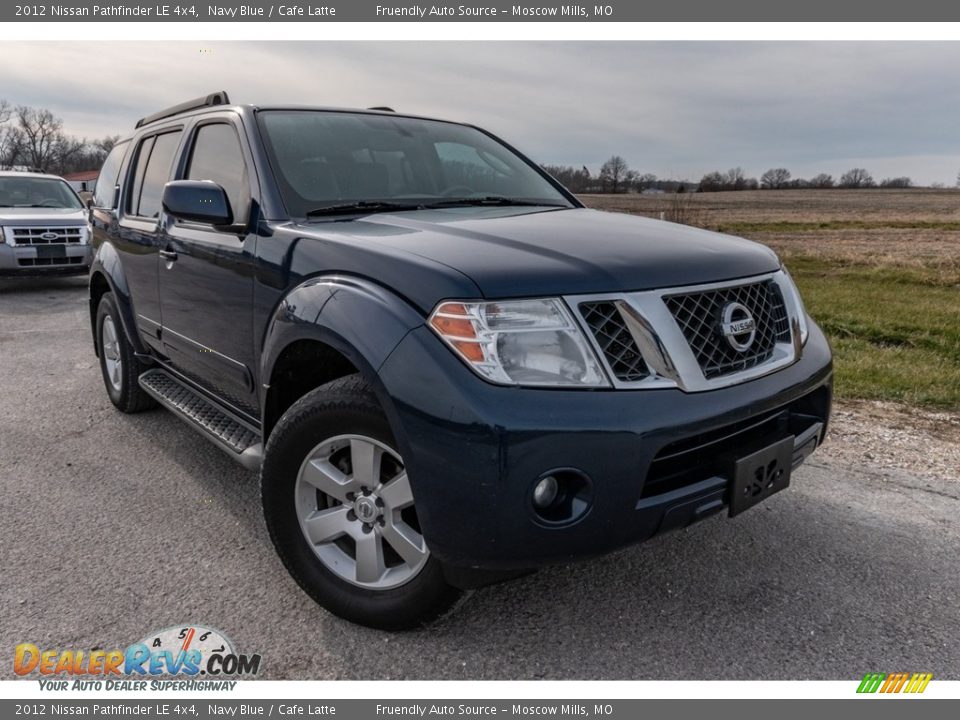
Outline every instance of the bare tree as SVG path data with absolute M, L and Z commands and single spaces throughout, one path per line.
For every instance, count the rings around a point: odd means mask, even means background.
M 18 128 L 22 135 L 20 154 L 21 160 L 32 167 L 40 169 L 48 169 L 63 151 L 62 121 L 46 109 L 37 109 L 26 106 L 17 106 L 16 113 Z
M 15 164 L 17 147 L 19 143 L 17 128 L 9 124 L 12 114 L 12 109 L 8 101 L 0 98 L 0 168 Z
M 880 183 L 880 187 L 889 188 L 909 188 L 913 186 L 911 178 L 904 176 L 900 176 L 902 177 L 888 178 L 883 179 Z
M 862 168 L 853 168 L 841 176 L 839 186 L 843 188 L 867 188 L 876 186 L 873 178 L 867 170 Z
M 834 180 L 831 174 L 821 173 L 811 178 L 808 185 L 813 188 L 818 188 L 822 189 L 834 187 Z
M 958 172 L 957 180 L 956 185 L 958 187 L 960 187 L 960 172 Z
M 707 174 L 702 177 L 699 186 L 699 192 L 731 191 L 748 190 L 757 189 L 758 185 L 756 178 L 746 178 L 741 167 L 735 167 L 724 173 L 716 171 Z
M 741 189 L 745 183 L 745 177 L 741 167 L 735 167 L 727 171 L 724 178 L 724 184 L 728 189 L 737 190 Z
M 785 168 L 772 168 L 763 173 L 760 179 L 761 186 L 766 189 L 781 189 L 787 186 L 791 178 L 791 174 L 789 170 Z
M 701 179 L 699 185 L 699 192 L 715 192 L 723 189 L 724 181 L 723 173 L 716 171 L 705 174 Z
M 570 166 L 548 165 L 544 165 L 543 169 L 569 190 L 574 193 L 588 192 L 590 190 L 591 178 L 589 171 L 585 166 L 580 169 Z
M 643 190 L 655 187 L 658 180 L 655 174 L 649 173 L 636 176 L 636 184 L 639 190 Z
M 620 156 L 614 155 L 605 162 L 601 167 L 599 177 L 604 190 L 606 192 L 616 193 L 625 192 L 636 177 L 636 173 L 630 169 L 626 161 Z

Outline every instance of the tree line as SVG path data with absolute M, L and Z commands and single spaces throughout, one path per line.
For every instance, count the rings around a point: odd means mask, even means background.
M 45 108 L 36 108 L 24 105 L 13 105 L 0 98 L 0 169 L 21 169 L 46 172 L 59 175 L 86 170 L 98 170 L 120 136 L 109 136 L 89 141 L 85 138 L 78 138 L 63 131 L 63 120 Z
M 560 165 L 544 165 L 544 169 L 574 193 L 620 193 L 649 191 L 678 192 L 707 192 L 812 188 L 816 189 L 899 188 L 915 187 L 913 181 L 907 176 L 885 178 L 877 182 L 869 171 L 863 168 L 852 168 L 836 179 L 830 174 L 822 173 L 810 178 L 795 178 L 787 168 L 772 168 L 764 172 L 759 178 L 747 177 L 740 166 L 726 171 L 715 171 L 707 173 L 698 181 L 660 179 L 650 173 L 643 174 L 630 168 L 627 162 L 620 156 L 614 155 L 603 163 L 598 174 L 594 175 L 585 167 L 578 168 Z M 960 174 L 956 182 L 960 188 Z M 932 187 L 943 187 L 935 183 Z
M 710 192 L 767 189 L 816 188 L 908 188 L 914 185 L 908 176 L 885 178 L 878 183 L 865 168 L 853 168 L 835 180 L 832 175 L 822 173 L 808 179 L 794 178 L 787 168 L 772 168 L 763 173 L 759 179 L 746 176 L 740 167 L 706 173 L 699 181 L 661 179 L 650 173 L 641 173 L 631 168 L 623 157 L 616 154 L 603 163 L 598 174 L 594 175 L 584 166 L 543 165 L 544 169 L 574 193 L 618 193 L 650 191 L 679 192 Z M 61 175 L 84 170 L 99 170 L 110 150 L 119 139 L 118 135 L 89 140 L 68 134 L 63 130 L 63 121 L 48 109 L 12 104 L 0 98 L 0 169 L 14 168 L 46 172 Z M 956 184 L 960 188 L 960 173 Z

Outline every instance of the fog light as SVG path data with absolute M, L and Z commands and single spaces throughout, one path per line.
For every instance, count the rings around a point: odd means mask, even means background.
M 591 506 L 593 498 L 593 485 L 589 477 L 583 472 L 574 468 L 556 468 L 546 472 L 533 482 L 528 495 L 529 508 L 537 522 L 552 527 L 566 526 L 578 521 L 586 515 Z
M 550 475 L 540 480 L 535 487 L 533 493 L 533 503 L 538 509 L 543 509 L 548 507 L 556 500 L 559 488 L 558 481 L 554 476 Z

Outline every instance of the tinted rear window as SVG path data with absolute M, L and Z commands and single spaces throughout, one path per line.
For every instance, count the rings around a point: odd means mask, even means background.
M 94 198 L 94 203 L 96 207 L 115 208 L 115 193 L 119 178 L 120 168 L 129 145 L 127 141 L 115 145 L 108 155 L 102 167 L 96 183 Z

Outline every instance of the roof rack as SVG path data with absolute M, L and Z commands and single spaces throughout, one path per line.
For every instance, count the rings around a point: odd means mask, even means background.
M 229 104 L 229 98 L 226 91 L 213 92 L 214 93 L 187 101 L 144 117 L 137 121 L 134 129 L 138 129 L 148 124 L 192 110 L 207 107 Z
M 369 110 L 381 111 L 386 112 L 390 112 L 392 113 L 396 111 L 392 108 L 387 106 L 375 106 L 367 108 Z

